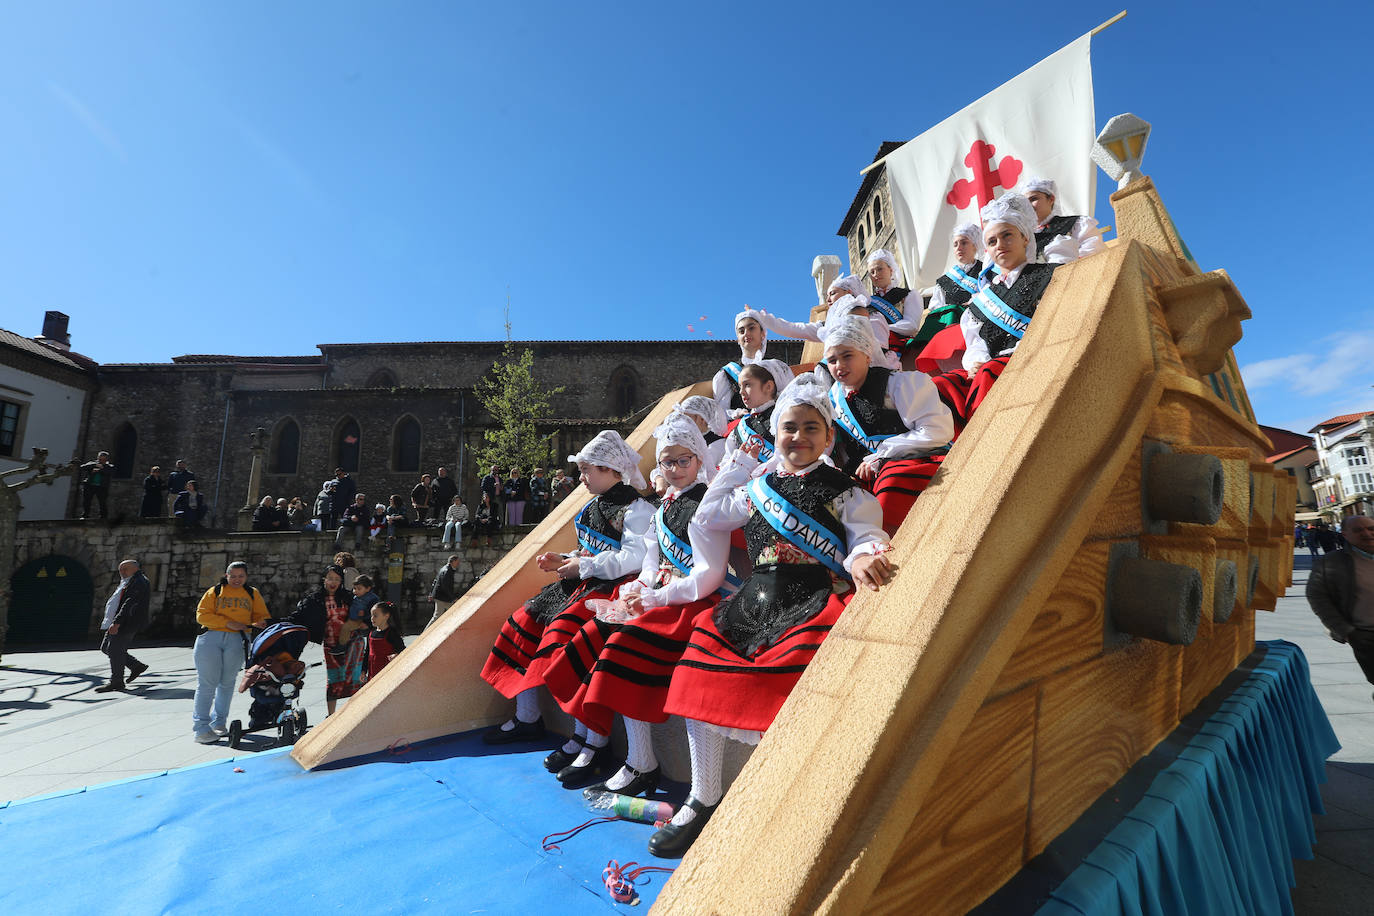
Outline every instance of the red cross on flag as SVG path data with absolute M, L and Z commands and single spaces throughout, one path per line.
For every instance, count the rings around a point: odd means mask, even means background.
M 909 289 L 930 287 L 952 262 L 950 234 L 958 224 L 977 220 L 980 207 L 1031 177 L 1053 178 L 1058 186 L 1057 213 L 1092 215 L 1095 196 L 1095 167 L 1090 154 L 1096 135 L 1090 55 L 1090 35 L 1085 35 L 897 149 L 885 159 L 896 222 L 897 242 Z

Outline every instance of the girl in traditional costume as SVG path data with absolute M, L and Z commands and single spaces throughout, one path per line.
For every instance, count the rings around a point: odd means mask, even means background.
M 544 677 L 551 693 L 565 711 L 597 733 L 610 733 L 615 712 L 624 716 L 628 745 L 626 764 L 615 773 L 605 762 L 558 777 L 567 788 L 578 788 L 603 778 L 601 788 L 628 795 L 644 794 L 657 786 L 661 773 L 652 745 L 650 723 L 666 721 L 665 703 L 673 669 L 685 649 L 697 616 L 717 603 L 724 580 L 730 538 L 726 531 L 708 531 L 693 521 L 707 488 L 703 472 L 707 445 L 695 425 L 685 414 L 674 413 L 655 432 L 657 461 L 670 485 L 646 540 L 645 558 L 638 577 L 621 588 L 616 602 L 592 602 L 598 613 L 561 650 Z M 555 751 L 548 765 L 565 764 L 563 751 Z
M 753 440 L 762 440 L 762 457 L 765 462 L 773 456 L 773 442 L 771 428 L 771 419 L 777 394 L 793 380 L 793 374 L 789 366 L 781 360 L 770 359 L 750 364 L 742 369 L 740 375 L 741 397 L 748 411 L 738 418 L 726 440 L 725 458 Z
M 739 362 L 729 362 L 714 375 L 712 382 L 713 397 L 728 415 L 745 408 L 740 392 L 739 377 L 744 366 L 765 360 L 766 332 L 756 315 L 746 306 L 745 310 L 736 315 L 734 325 L 741 354 Z
M 544 733 L 535 692 L 556 652 L 593 616 L 585 601 L 591 597 L 614 598 L 620 586 L 640 571 L 645 548 L 644 536 L 652 527 L 653 509 L 636 490 L 647 486 L 638 468 L 639 456 L 615 431 L 603 430 L 568 461 L 577 464 L 584 484 L 594 496 L 573 521 L 580 548 L 570 554 L 544 553 L 534 559 L 541 571 L 558 573 L 558 581 L 549 585 L 513 613 L 504 624 L 480 675 L 502 695 L 516 699 L 516 717 L 484 733 L 486 743 L 499 744 L 536 738 Z M 608 735 L 589 732 L 582 723 L 575 723 L 575 738 L 563 746 L 578 766 L 588 766 L 597 749 L 607 745 Z
M 900 360 L 909 340 L 919 331 L 922 322 L 921 296 L 917 295 L 913 302 L 914 308 L 906 309 L 911 291 L 902 286 L 902 274 L 892 253 L 885 249 L 878 249 L 869 254 L 866 262 L 873 291 L 869 298 L 869 312 L 886 323 L 887 336 L 876 335 L 884 350 L 891 351 L 897 358 L 896 368 L 900 368 Z
M 694 521 L 712 532 L 744 527 L 755 569 L 737 593 L 698 617 L 688 645 L 673 674 L 664 710 L 686 717 L 692 768 L 691 794 L 669 823 L 655 833 L 648 844 L 652 854 L 679 858 L 694 841 L 720 801 L 723 742 L 726 736 L 753 744 L 768 726 L 858 586 L 875 589 L 889 581 L 894 568 L 885 555 L 889 545 L 878 501 L 845 474 L 822 460 L 835 435 L 828 391 L 814 376 L 805 372 L 781 394 L 774 419 L 780 467 L 757 478 L 757 448 L 733 452 L 705 494 Z
M 895 372 L 874 363 L 881 353 L 867 322 L 850 317 L 836 326 L 828 333 L 824 354 L 827 369 L 834 381 L 829 390 L 830 403 L 835 415 L 836 443 L 833 455 L 836 466 L 855 477 L 875 495 L 883 511 L 883 527 L 888 535 L 895 534 L 919 494 L 927 487 L 947 452 L 954 433 L 953 416 L 928 375 L 918 372 Z
M 1025 182 L 1022 192 L 1034 209 L 1036 218 L 1035 236 L 1037 255 L 1040 262 L 1059 264 L 1071 262 L 1105 250 L 1096 219 L 1090 216 L 1062 215 L 1057 197 L 1057 187 L 1054 179 L 1032 178 Z
M 823 342 L 828 327 L 851 315 L 865 317 L 872 323 L 875 338 L 884 343 L 889 339 L 888 323 L 885 318 L 874 313 L 870 306 L 870 299 L 859 278 L 852 276 L 838 278 L 832 282 L 827 292 L 828 309 L 824 321 L 810 322 L 792 322 L 763 310 L 750 310 L 769 332 L 790 338 L 818 342 Z M 897 353 L 885 353 L 885 361 L 892 369 L 900 368 L 901 360 Z
M 913 339 L 913 345 L 920 350 L 914 364 L 917 370 L 932 375 L 959 368 L 965 347 L 963 334 L 959 326 L 960 320 L 972 297 L 980 289 L 980 275 L 984 266 L 980 257 L 983 247 L 981 227 L 976 223 L 964 223 L 954 229 L 951 238 L 955 261 L 937 281 L 920 329 Z
M 994 281 L 974 295 L 959 322 L 966 342 L 961 371 L 946 372 L 933 379 L 941 395 L 954 414 L 956 429 L 961 431 L 986 396 L 1020 342 L 1051 279 L 1055 265 L 1036 263 L 1035 214 L 1026 198 L 1012 191 L 985 206 L 980 213 L 988 261 L 999 269 Z
M 730 430 L 728 416 L 715 399 L 699 395 L 695 395 L 684 399 L 677 409 L 696 425 L 703 437 L 707 447 L 707 453 L 704 460 L 704 471 L 707 482 L 713 479 L 723 459 L 726 447 L 726 436 Z

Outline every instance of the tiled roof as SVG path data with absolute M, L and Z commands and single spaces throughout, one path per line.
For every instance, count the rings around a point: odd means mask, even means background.
M 1276 463 L 1294 455 L 1301 451 L 1314 447 L 1310 445 L 1303 445 L 1296 448 L 1280 452 L 1267 456 L 1266 461 L 1269 463 Z
M 838 236 L 847 237 L 850 228 L 862 210 L 872 188 L 886 167 L 880 166 L 864 174 L 861 184 L 837 233 Z M 904 145 L 903 141 L 883 141 L 872 161 L 877 161 Z
M 1356 413 L 1336 416 L 1322 422 L 1313 427 L 1309 432 L 1325 431 L 1336 427 L 1343 426 L 1367 416 L 1374 414 L 1373 410 Z
M 1311 437 L 1299 433 L 1276 427 L 1260 424 L 1260 428 L 1271 441 L 1273 451 L 1268 460 L 1276 460 L 1273 454 L 1280 453 L 1289 454 L 1304 447 L 1312 446 L 1313 442 Z
M 0 345 L 8 346 L 72 369 L 84 372 L 97 367 L 96 362 L 78 353 L 64 351 L 38 342 L 6 330 L 0 329 Z

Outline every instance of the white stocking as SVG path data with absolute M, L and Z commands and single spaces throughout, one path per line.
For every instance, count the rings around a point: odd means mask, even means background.
M 597 733 L 587 728 L 586 733 L 587 742 L 571 765 L 575 767 L 584 767 L 590 765 L 597 750 L 606 746 L 608 742 L 608 736 Z
M 721 785 L 722 776 L 724 736 L 710 724 L 698 720 L 688 719 L 686 723 L 689 745 L 692 774 L 690 795 L 707 807 L 717 804 L 722 796 Z M 698 815 L 694 809 L 682 805 L 670 822 L 681 827 L 692 821 Z
M 527 688 L 516 695 L 516 718 L 523 723 L 532 723 L 540 718 L 536 688 Z
M 560 749 L 567 754 L 576 754 L 583 746 L 587 731 L 586 725 L 579 720 L 574 719 L 574 723 L 573 736 Z
M 654 752 L 650 723 L 626 717 L 624 720 L 628 743 L 627 764 L 637 770 L 646 774 L 659 766 Z

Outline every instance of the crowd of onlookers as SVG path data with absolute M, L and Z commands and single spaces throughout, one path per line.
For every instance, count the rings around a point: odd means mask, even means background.
M 177 459 L 174 470 L 164 477 L 161 466 L 153 466 L 143 482 L 143 494 L 140 504 L 139 516 L 146 518 L 173 517 L 186 527 L 199 525 L 209 508 L 200 490 L 196 474 L 189 469 L 185 459 Z M 92 518 L 92 506 L 96 507 L 100 519 L 108 518 L 108 499 L 111 482 L 116 470 L 107 451 L 101 451 L 94 460 L 83 463 L 80 467 L 79 489 L 81 505 L 80 519 Z
M 1301 523 L 1295 524 L 1295 548 L 1307 547 L 1313 556 L 1346 548 L 1346 542 L 1341 532 L 1331 527 L 1324 522 L 1310 522 L 1305 525 Z

